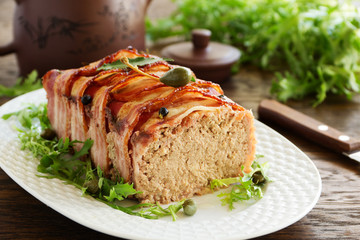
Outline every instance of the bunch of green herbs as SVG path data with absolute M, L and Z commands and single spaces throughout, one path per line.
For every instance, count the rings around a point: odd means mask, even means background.
M 234 45 L 242 51 L 241 63 L 253 64 L 272 71 L 276 71 L 271 90 L 279 100 L 284 101 L 291 99 L 301 99 L 307 96 L 314 98 L 314 106 L 323 102 L 329 93 L 345 96 L 350 99 L 355 94 L 360 92 L 359 66 L 360 54 L 360 18 L 357 10 L 350 1 L 320 0 L 255 0 L 251 1 L 235 0 L 199 0 L 195 1 L 187 0 L 174 0 L 178 8 L 169 17 L 153 21 L 147 20 L 147 33 L 150 38 L 155 41 L 166 37 L 182 35 L 189 39 L 191 30 L 197 28 L 206 28 L 212 31 L 212 40 Z
M 247 201 L 252 199 L 257 200 L 263 198 L 263 189 L 266 183 L 271 181 L 267 175 L 268 166 L 267 162 L 260 164 L 257 159 L 264 156 L 258 154 L 256 158 L 252 165 L 252 171 L 249 173 L 242 171 L 240 176 L 231 178 L 221 179 L 215 179 L 211 181 L 211 189 L 215 189 L 232 186 L 231 187 L 230 191 L 224 191 L 216 196 L 220 197 L 223 205 L 228 205 L 230 210 L 234 210 L 234 203 L 237 202 Z
M 21 95 L 28 92 L 42 88 L 42 84 L 41 80 L 38 76 L 37 70 L 33 70 L 32 72 L 28 74 L 25 78 L 21 77 L 18 78 L 13 86 L 9 87 L 3 86 L 5 85 L 0 85 L 0 97 L 13 97 Z

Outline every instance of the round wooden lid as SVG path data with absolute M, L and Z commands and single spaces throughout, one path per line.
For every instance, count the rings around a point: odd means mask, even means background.
M 161 53 L 162 56 L 172 58 L 176 64 L 191 68 L 195 73 L 197 77 L 216 82 L 220 82 L 228 78 L 230 75 L 231 66 L 240 58 L 240 52 L 237 48 L 227 45 L 215 42 L 210 42 L 211 31 L 204 29 L 194 29 L 192 32 L 192 42 L 184 42 L 173 44 L 164 48 Z

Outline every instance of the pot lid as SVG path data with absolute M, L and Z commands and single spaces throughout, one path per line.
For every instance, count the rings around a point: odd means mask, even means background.
M 161 52 L 162 56 L 174 59 L 175 63 L 181 65 L 191 68 L 197 69 L 198 68 L 208 68 L 214 70 L 214 68 L 222 68 L 234 64 L 240 57 L 240 51 L 236 48 L 228 45 L 210 41 L 211 31 L 204 29 L 193 29 L 192 32 L 192 42 L 184 42 L 173 44 L 164 48 Z

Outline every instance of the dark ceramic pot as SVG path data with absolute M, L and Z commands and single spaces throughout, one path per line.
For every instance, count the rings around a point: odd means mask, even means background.
M 20 71 L 20 75 L 26 75 L 34 69 L 38 70 L 40 75 L 53 68 L 63 69 L 79 67 L 90 62 L 101 58 L 122 48 L 125 48 L 130 45 L 140 50 L 144 50 L 145 46 L 145 28 L 144 19 L 150 0 L 16 0 L 17 4 L 14 16 L 14 38 L 13 42 L 6 46 L 0 48 L 0 55 L 4 55 L 15 51 Z

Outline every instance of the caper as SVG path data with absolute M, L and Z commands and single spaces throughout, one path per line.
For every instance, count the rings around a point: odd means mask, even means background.
M 49 140 L 53 140 L 57 135 L 56 133 L 53 129 L 49 128 L 45 128 L 40 134 L 40 136 L 44 139 Z
M 165 73 L 160 79 L 161 82 L 169 86 L 175 87 L 179 87 L 184 86 L 189 83 L 192 77 L 192 75 L 190 69 L 183 67 L 178 67 L 174 68 Z
M 169 111 L 167 108 L 163 107 L 162 106 L 159 110 L 159 117 L 162 119 L 166 116 L 168 115 Z
M 87 190 L 87 191 L 94 194 L 95 193 L 99 190 L 98 181 L 98 179 L 94 178 L 96 179 L 92 179 L 84 182 L 83 187 L 88 189 Z
M 253 183 L 257 185 L 260 184 L 264 183 L 266 180 L 261 171 L 257 171 L 253 173 L 252 178 Z
M 92 97 L 89 95 L 86 94 L 82 96 L 81 99 L 82 104 L 85 105 L 90 104 L 92 100 Z
M 187 199 L 183 204 L 183 210 L 185 214 L 185 215 L 192 216 L 196 213 L 197 209 L 196 204 L 193 199 Z

